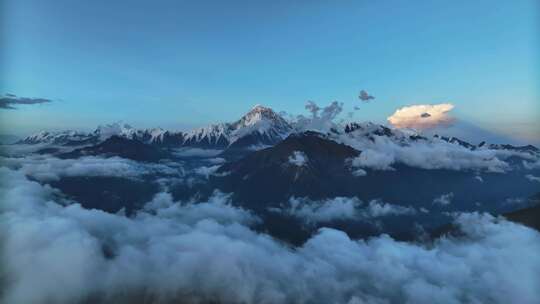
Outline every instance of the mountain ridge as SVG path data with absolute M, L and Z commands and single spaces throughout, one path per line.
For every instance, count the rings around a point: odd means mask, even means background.
M 297 129 L 295 124 L 286 120 L 270 108 L 259 105 L 256 105 L 239 119 L 233 122 L 212 124 L 188 131 L 172 131 L 159 128 L 137 129 L 127 124 L 120 122 L 98 126 L 93 132 L 86 133 L 77 131 L 69 130 L 53 132 L 47 131 L 42 131 L 29 136 L 18 141 L 19 144 L 44 144 L 74 146 L 91 145 L 100 143 L 114 135 L 137 140 L 143 143 L 162 147 L 181 148 L 196 148 L 224 150 L 223 155 L 231 155 L 241 151 L 246 152 L 258 150 L 277 144 L 291 134 L 306 131 Z M 412 130 L 397 129 L 369 122 L 350 122 L 342 125 L 337 125 L 328 132 L 336 137 L 344 135 L 351 137 L 361 137 L 373 142 L 378 138 L 386 138 L 399 145 L 408 145 L 415 142 L 435 143 L 439 141 L 460 146 L 470 150 L 486 149 L 497 150 L 503 150 L 533 154 L 539 154 L 540 150 L 536 147 L 531 145 L 517 146 L 506 144 L 490 144 L 483 142 L 476 145 L 455 137 L 449 137 L 436 135 L 429 137 Z
M 171 131 L 160 128 L 140 129 L 134 128 L 128 124 L 122 122 L 100 125 L 92 132 L 87 133 L 73 130 L 57 131 L 41 131 L 21 139 L 16 143 L 23 144 L 55 144 L 59 145 L 94 144 L 101 142 L 113 136 L 119 136 L 131 139 L 135 139 L 147 144 L 174 147 L 190 147 L 220 149 L 224 149 L 233 145 L 233 148 L 245 148 L 272 145 L 283 139 L 293 130 L 289 123 L 271 109 L 257 104 L 250 111 L 234 122 L 213 124 L 188 131 Z

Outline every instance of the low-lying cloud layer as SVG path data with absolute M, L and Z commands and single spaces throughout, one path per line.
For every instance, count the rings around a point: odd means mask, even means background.
M 137 178 L 144 175 L 153 174 L 176 176 L 180 176 L 184 173 L 180 164 L 176 163 L 160 164 L 146 163 L 142 163 L 131 160 L 118 157 L 105 158 L 92 156 L 87 156 L 76 159 L 62 159 L 47 155 L 33 155 L 24 157 L 0 157 L 0 165 L 15 169 L 37 180 L 45 182 L 58 180 L 62 177 L 87 176 L 109 176 L 114 177 Z
M 425 105 L 415 105 L 403 107 L 395 111 L 388 119 L 389 123 L 398 128 L 405 128 L 420 129 L 420 130 L 433 128 L 435 127 L 453 124 L 454 120 L 448 113 L 455 107 L 452 104 L 446 103 L 445 104 Z
M 0 167 L 1 182 L 0 187 L 0 222 L 2 285 L 1 303 L 129 303 L 135 301 L 150 303 L 180 302 L 185 303 L 215 302 L 224 303 L 537 303 L 540 298 L 540 234 L 526 227 L 481 214 L 464 214 L 457 217 L 456 222 L 465 234 L 462 238 L 445 237 L 424 245 L 396 241 L 384 235 L 366 240 L 352 240 L 342 231 L 323 228 L 300 248 L 290 248 L 264 234 L 257 233 L 249 228 L 250 214 L 229 204 L 226 197 L 220 194 L 202 205 L 176 203 L 166 194 L 160 194 L 142 211 L 131 218 L 99 211 L 82 209 L 78 204 L 63 206 L 53 200 L 52 189 L 28 180 L 23 173 Z
M 288 205 L 281 208 L 272 209 L 272 211 L 281 213 L 299 218 L 308 224 L 323 222 L 328 222 L 336 220 L 354 220 L 358 215 L 358 210 L 362 204 L 362 202 L 355 198 L 337 197 L 333 199 L 318 201 L 314 201 L 304 198 L 294 198 L 294 197 L 289 200 Z
M 314 201 L 307 198 L 297 198 L 293 197 L 289 199 L 288 204 L 279 208 L 272 208 L 271 211 L 295 217 L 303 221 L 307 224 L 326 223 L 339 220 L 343 221 L 347 220 L 368 221 L 373 218 L 396 215 L 411 215 L 416 213 L 415 208 L 390 204 L 377 200 L 373 200 L 366 204 L 355 197 L 339 197 L 317 201 Z
M 144 211 L 162 218 L 175 219 L 180 223 L 193 225 L 202 220 L 209 218 L 222 224 L 226 224 L 237 223 L 249 226 L 260 221 L 260 219 L 249 211 L 238 207 L 234 207 L 231 203 L 230 195 L 225 194 L 221 192 L 217 191 L 205 202 L 179 202 L 175 201 L 170 193 L 166 192 L 161 192 L 156 194 L 153 199 L 144 206 Z
M 526 180 L 528 180 L 532 182 L 539 182 L 540 184 L 540 177 L 535 176 L 531 174 L 528 174 L 524 176 L 528 179 Z
M 49 103 L 53 100 L 42 98 L 16 97 L 18 96 L 11 94 L 5 94 L 4 96 L 0 96 L 0 109 L 16 109 L 15 105 L 25 105 L 38 104 Z
M 518 153 L 509 153 L 502 151 L 483 149 L 471 150 L 459 145 L 453 144 L 440 140 L 411 142 L 409 145 L 402 145 L 398 141 L 382 136 L 372 136 L 370 140 L 361 135 L 357 136 L 353 133 L 348 135 L 339 137 L 339 141 L 361 151 L 360 155 L 352 160 L 351 164 L 353 168 L 367 168 L 377 170 L 394 170 L 392 165 L 399 163 L 418 168 L 427 169 L 472 170 L 477 170 L 502 173 L 511 169 L 511 166 L 504 160 L 514 155 L 521 155 Z M 530 166 L 528 162 L 523 166 Z
M 308 161 L 308 157 L 307 156 L 304 152 L 300 151 L 293 151 L 293 154 L 289 156 L 288 161 L 290 164 L 296 166 L 301 167 L 305 165 Z
M 452 192 L 444 194 L 440 195 L 442 196 L 437 197 L 433 200 L 433 204 L 435 205 L 446 206 L 450 204 L 451 203 L 454 196 L 454 193 Z

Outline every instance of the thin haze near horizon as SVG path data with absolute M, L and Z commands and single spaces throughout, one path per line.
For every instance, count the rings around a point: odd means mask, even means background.
M 99 124 L 122 120 L 138 127 L 156 127 L 186 129 L 214 122 L 235 120 L 257 103 L 296 114 L 305 113 L 304 106 L 308 99 L 324 106 L 334 100 L 345 102 L 346 112 L 358 106 L 352 120 L 383 122 L 399 108 L 417 104 L 453 104 L 452 115 L 459 121 L 521 140 L 538 143 L 540 128 L 538 38 L 539 5 L 536 0 L 521 0 L 509 2 L 475 1 L 430 2 L 426 1 L 346 1 L 338 5 L 323 1 L 226 1 L 114 1 L 77 2 L 64 0 L 52 2 L 1 0 L 3 49 L 0 58 L 0 93 L 51 101 L 35 104 L 22 104 L 14 109 L 0 109 L 2 133 L 23 135 L 42 129 L 91 129 Z M 364 89 L 376 98 L 365 103 L 358 99 L 359 92 Z

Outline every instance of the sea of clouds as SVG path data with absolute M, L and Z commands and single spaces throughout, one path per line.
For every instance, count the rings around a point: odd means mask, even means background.
M 236 206 L 230 195 L 216 192 L 207 200 L 175 201 L 165 187 L 132 216 L 85 209 L 75 202 L 66 200 L 46 183 L 73 176 L 112 176 L 136 179 L 148 175 L 170 180 L 183 178 L 186 174 L 181 163 L 146 164 L 120 158 L 84 157 L 74 160 L 31 154 L 21 157 L 14 153 L 0 159 L 0 303 L 258 303 L 540 303 L 540 232 L 500 218 L 478 213 L 453 214 L 455 223 L 463 233 L 459 236 L 446 236 L 420 243 L 396 241 L 386 234 L 356 241 L 337 229 L 321 228 L 302 245 L 297 247 L 284 243 L 254 229 L 263 219 L 250 211 Z M 351 164 L 359 175 L 368 173 L 362 169 L 392 170 L 397 163 L 428 169 L 472 170 L 503 173 L 512 168 L 507 160 L 516 153 L 483 149 L 474 151 L 438 140 L 401 145 L 398 141 L 375 135 L 373 140 L 350 134 L 333 139 L 363 151 Z M 273 211 L 299 219 L 307 225 L 319 225 L 336 220 L 369 219 L 392 216 L 406 216 L 430 211 L 378 201 L 363 202 L 355 198 L 336 198 L 314 201 L 303 198 L 293 198 Z M 342 110 L 343 104 L 335 102 L 323 109 L 311 102 L 307 107 L 312 116 L 297 116 L 297 125 L 303 129 L 327 132 L 336 127 L 333 121 Z M 418 108 L 397 113 L 401 123 L 411 124 L 411 117 L 425 125 L 440 121 L 451 123 L 447 116 L 450 109 Z M 207 165 L 194 169 L 194 175 L 206 178 L 215 173 L 223 159 L 213 158 Z M 540 168 L 538 159 L 522 153 L 524 168 L 530 170 Z M 188 150 L 178 152 L 190 157 L 215 157 L 215 152 Z M 445 193 L 433 200 L 434 205 L 452 205 L 453 193 Z M 289 160 L 292 165 L 302 166 L 310 160 L 296 152 Z M 538 176 L 530 175 L 527 181 L 537 183 Z M 27 146 L 15 152 L 32 153 Z
M 292 247 L 250 228 L 261 220 L 249 211 L 234 206 L 229 196 L 218 192 L 205 202 L 175 202 L 168 193 L 160 193 L 133 217 L 84 209 L 80 205 L 59 201 L 53 188 L 28 179 L 23 170 L 3 167 L 0 171 L 0 237 L 1 243 L 0 302 L 5 303 L 167 303 L 171 302 L 194 303 L 510 303 L 538 303 L 540 299 L 540 232 L 485 214 L 459 214 L 454 221 L 464 233 L 461 237 L 442 237 L 430 243 L 413 243 L 399 242 L 385 235 L 363 240 L 352 240 L 342 231 L 322 228 L 300 247 Z M 348 208 L 348 200 L 338 200 L 333 206 Z M 327 208 L 328 202 L 319 202 L 319 208 Z
M 0 165 L 20 171 L 29 176 L 37 180 L 45 182 L 58 180 L 64 177 L 87 176 L 105 176 L 129 178 L 139 178 L 145 175 L 153 175 L 158 174 L 172 176 L 183 176 L 185 172 L 180 162 L 153 163 L 144 163 L 118 157 L 113 157 L 107 158 L 92 156 L 87 156 L 75 159 L 62 159 L 49 155 L 43 155 L 33 154 L 22 157 L 0 157 Z

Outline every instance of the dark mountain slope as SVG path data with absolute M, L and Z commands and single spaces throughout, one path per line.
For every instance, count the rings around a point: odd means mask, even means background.
M 156 147 L 145 144 L 137 140 L 133 140 L 118 136 L 112 136 L 101 143 L 93 146 L 76 149 L 74 151 L 58 155 L 61 158 L 78 158 L 84 156 L 97 156 L 110 157 L 117 156 L 138 161 L 155 162 L 168 157 L 167 153 Z
M 357 197 L 366 202 L 373 199 L 377 199 L 404 206 L 422 207 L 438 212 L 453 210 L 468 211 L 485 211 L 503 213 L 512 210 L 515 206 L 510 205 L 505 201 L 521 197 L 527 197 L 539 190 L 537 184 L 525 180 L 525 173 L 520 170 L 513 170 L 505 173 L 487 172 L 477 172 L 473 170 L 425 169 L 412 167 L 400 163 L 392 164 L 393 170 L 376 170 L 364 168 L 367 174 L 363 176 L 356 176 L 352 173 L 349 160 L 363 153 L 333 141 L 318 133 L 307 132 L 292 135 L 274 146 L 253 153 L 243 158 L 224 165 L 218 170 L 217 175 L 210 178 L 211 185 L 225 192 L 234 193 L 234 200 L 245 207 L 262 210 L 288 201 L 291 196 L 315 199 L 332 198 L 338 196 Z M 299 167 L 290 161 L 296 151 L 305 156 L 305 163 Z M 448 205 L 436 204 L 434 200 L 443 195 L 450 195 L 453 201 Z
M 82 207 L 89 209 L 98 209 L 106 212 L 115 213 L 123 209 L 128 214 L 139 209 L 152 198 L 159 189 L 157 184 L 147 180 L 137 180 L 118 177 L 65 177 L 57 181 L 50 182 L 50 185 L 61 190 L 63 194 L 81 204 Z
M 506 218 L 510 220 L 530 227 L 540 231 L 540 204 L 535 206 L 531 207 L 511 212 L 505 215 Z
M 218 176 L 212 177 L 212 182 L 218 185 L 226 192 L 234 192 L 245 202 L 260 202 L 263 197 L 265 202 L 277 202 L 287 198 L 291 195 L 299 196 L 322 197 L 331 196 L 347 191 L 342 186 L 344 181 L 351 176 L 346 164 L 348 159 L 358 156 L 359 152 L 352 148 L 324 138 L 320 134 L 313 132 L 305 133 L 292 135 L 273 147 L 261 150 L 253 153 L 241 160 L 223 165 L 218 171 Z M 295 157 L 295 152 L 306 161 L 302 164 L 291 162 L 290 159 Z M 253 209 L 258 209 L 256 205 L 252 205 Z
M 504 214 L 506 218 L 512 221 L 517 222 L 535 229 L 540 231 L 540 193 L 538 193 L 529 199 L 531 202 L 535 204 L 534 206 L 522 209 Z

